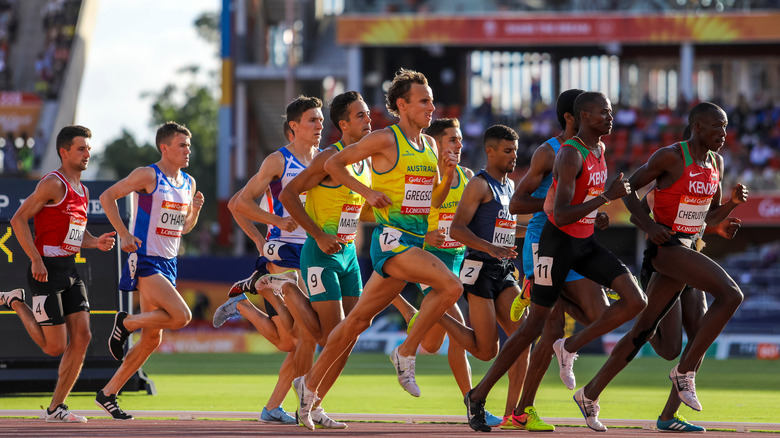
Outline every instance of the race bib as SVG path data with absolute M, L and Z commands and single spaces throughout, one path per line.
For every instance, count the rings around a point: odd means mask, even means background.
M 350 242 L 355 240 L 359 217 L 363 205 L 343 204 L 341 215 L 339 220 L 339 224 L 337 232 L 337 236 Z
M 480 271 L 484 262 L 475 260 L 465 259 L 462 266 L 460 273 L 460 279 L 463 284 L 473 285 L 476 281 L 479 276 Z
M 441 247 L 442 248 L 456 248 L 464 246 L 462 243 L 455 240 L 451 238 L 450 234 L 450 230 L 452 222 L 454 217 L 454 213 L 440 213 L 438 223 L 437 225 L 438 229 L 442 230 L 445 236 L 445 240 Z
M 553 263 L 553 258 L 544 256 L 542 257 L 538 257 L 538 262 L 534 268 L 534 283 L 543 286 L 552 286 L 551 270 Z
M 598 212 L 598 208 L 592 211 L 587 215 L 579 220 L 578 219 L 578 223 L 590 225 L 594 224 Z M 603 188 L 592 187 L 588 189 L 588 193 L 582 202 L 584 203 L 599 196 L 603 192 Z
M 171 201 L 163 200 L 161 206 L 156 229 L 156 234 L 169 237 L 182 237 L 184 225 L 186 214 L 187 214 L 188 204 L 175 202 Z
M 417 215 L 428 215 L 430 211 L 434 180 L 434 176 L 405 175 L 404 196 L 400 211 L 402 214 Z
M 706 216 L 709 209 L 712 197 L 700 197 L 685 195 L 680 197 L 678 209 L 672 229 L 675 231 L 690 234 L 694 234 L 699 232 L 705 222 Z
M 384 227 L 379 237 L 380 248 L 384 252 L 391 251 L 396 248 L 400 245 L 400 240 L 402 232 L 396 229 L 389 227 Z
M 318 267 L 310 266 L 307 270 L 307 279 L 306 277 L 308 291 L 310 296 L 311 296 L 323 293 L 327 290 L 326 289 L 322 281 L 322 277 L 323 267 Z
M 537 243 L 533 243 L 531 244 L 532 254 L 532 263 L 535 267 L 538 263 L 538 252 L 539 246 L 538 241 Z
M 84 234 L 86 227 L 87 219 L 78 217 L 71 216 L 68 230 L 65 238 L 61 246 L 62 249 L 68 252 L 75 253 L 79 252 L 82 244 Z
M 278 241 L 267 241 L 263 247 L 263 256 L 269 261 L 277 261 L 281 260 L 281 256 L 279 254 L 279 250 L 286 244 Z
M 134 252 L 128 255 L 127 264 L 129 277 L 133 279 L 136 278 L 136 277 L 138 254 Z
M 304 207 L 305 209 L 307 194 L 307 192 L 302 192 L 304 193 L 299 194 L 299 199 L 301 203 Z
M 45 307 L 45 303 L 48 296 L 46 295 L 32 295 L 32 307 L 35 318 L 38 323 L 49 322 L 50 318 L 47 313 Z
M 516 221 L 514 220 L 497 218 L 496 221 L 493 233 L 493 237 L 492 244 L 501 247 L 511 247 L 515 246 Z

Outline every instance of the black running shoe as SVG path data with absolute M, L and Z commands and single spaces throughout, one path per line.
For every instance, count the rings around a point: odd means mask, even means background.
M 469 425 L 474 431 L 483 432 L 491 432 L 491 427 L 486 423 L 485 408 L 485 400 L 481 400 L 475 401 L 470 398 L 471 390 L 465 394 L 464 403 L 467 408 L 467 417 Z
M 111 355 L 117 360 L 122 360 L 124 356 L 126 343 L 130 333 L 124 326 L 123 321 L 129 315 L 125 312 L 120 311 L 116 313 L 114 324 L 108 341 L 108 345 Z
M 256 269 L 251 276 L 245 279 L 236 282 L 232 286 L 228 294 L 229 298 L 235 297 L 244 293 L 257 294 L 257 290 L 255 289 L 255 285 L 258 280 L 262 275 Z
M 102 390 L 99 390 L 96 395 L 95 404 L 101 408 L 115 420 L 131 420 L 135 418 L 131 415 L 124 412 L 117 403 L 117 395 L 112 395 L 106 396 Z

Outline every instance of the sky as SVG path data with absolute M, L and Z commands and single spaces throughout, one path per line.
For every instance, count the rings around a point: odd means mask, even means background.
M 158 0 L 100 0 L 91 44 L 88 50 L 86 64 L 76 108 L 75 123 L 89 127 L 94 132 L 91 144 L 94 152 L 99 154 L 106 145 L 120 136 L 123 127 L 133 134 L 138 143 L 154 143 L 155 128 L 149 126 L 151 118 L 151 99 L 140 97 L 144 91 L 160 92 L 168 83 L 190 83 L 190 77 L 176 72 L 182 67 L 197 64 L 201 66 L 202 82 L 207 82 L 205 71 L 218 69 L 220 64 L 216 50 L 197 35 L 193 22 L 202 12 L 220 10 L 221 0 L 162 1 Z

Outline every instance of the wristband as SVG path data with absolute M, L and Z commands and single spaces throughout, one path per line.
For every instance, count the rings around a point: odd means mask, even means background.
M 605 204 L 608 204 L 612 201 L 602 193 L 601 192 L 598 196 L 605 200 Z

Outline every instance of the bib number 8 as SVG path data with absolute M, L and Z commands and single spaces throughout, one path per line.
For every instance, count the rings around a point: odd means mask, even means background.
M 263 248 L 263 255 L 267 260 L 272 261 L 277 261 L 281 260 L 281 256 L 279 255 L 279 251 L 285 244 L 280 242 L 274 241 L 267 241 Z

